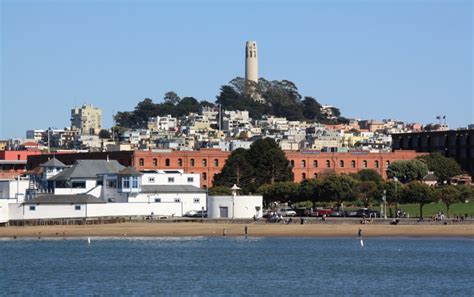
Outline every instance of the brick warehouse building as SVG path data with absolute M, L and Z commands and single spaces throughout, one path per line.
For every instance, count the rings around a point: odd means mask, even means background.
M 212 187 L 213 175 L 220 172 L 231 152 L 222 151 L 218 149 L 202 149 L 197 151 L 130 151 L 63 154 L 55 154 L 56 158 L 69 166 L 79 159 L 111 159 L 119 161 L 124 166 L 132 166 L 139 170 L 154 169 L 182 169 L 187 173 L 199 173 L 201 177 L 201 187 L 206 188 Z M 386 169 L 389 164 L 397 160 L 414 159 L 418 154 L 414 151 L 403 151 L 376 153 L 360 152 L 338 153 L 328 153 L 316 151 L 286 151 L 285 153 L 293 169 L 295 183 L 304 179 L 316 177 L 330 173 L 341 173 L 346 174 L 355 173 L 363 169 L 374 169 L 385 178 Z M 54 155 L 41 155 L 28 157 L 28 169 L 33 169 Z
M 464 130 L 456 130 L 440 131 L 426 132 L 408 133 L 392 134 L 392 148 L 395 150 L 414 150 L 417 152 L 424 152 L 428 153 L 433 152 L 437 152 L 447 157 L 455 158 L 464 170 L 470 173 L 470 175 L 474 177 L 474 130 L 462 129 Z

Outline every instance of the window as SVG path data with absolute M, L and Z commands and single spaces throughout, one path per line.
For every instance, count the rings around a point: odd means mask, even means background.
M 293 167 L 294 167 L 294 160 L 291 160 L 290 162 L 290 166 Z
M 351 167 L 354 168 L 356 167 L 356 163 L 355 160 L 352 160 L 351 163 Z
M 132 188 L 133 188 L 137 189 L 138 187 L 138 178 L 137 176 L 133 176 L 132 179 Z
M 326 160 L 326 168 L 330 168 L 330 160 Z
M 367 162 L 365 159 L 363 162 L 363 168 L 367 168 Z
M 218 159 L 214 159 L 214 167 L 218 167 L 219 165 L 219 160 Z
M 317 172 L 316 174 L 315 172 L 313 176 L 315 177 L 313 178 L 315 178 L 319 177 L 318 176 Z
M 153 160 L 153 166 L 155 166 L 155 168 L 158 164 L 157 160 L 155 157 Z
M 302 168 L 306 168 L 306 161 L 304 160 L 301 161 L 301 166 Z
M 21 155 L 18 154 L 17 156 L 17 160 L 20 160 L 21 159 Z
M 179 158 L 178 161 L 178 166 L 181 167 L 182 167 L 182 165 L 183 163 L 181 158 Z
M 75 211 L 80 211 L 81 210 L 81 206 L 79 205 L 75 205 L 74 207 Z
M 149 177 L 148 180 L 149 183 L 154 183 L 155 182 L 155 178 L 153 177 Z
M 123 188 L 130 188 L 130 178 L 128 177 L 123 177 Z
M 194 198 L 194 203 L 200 203 L 200 198 Z
M 202 161 L 202 166 L 205 167 L 207 166 L 207 161 L 208 160 L 204 159 Z
M 139 166 L 144 166 L 144 160 L 145 159 L 141 158 L 139 160 Z
M 190 166 L 193 167 L 195 166 L 195 160 L 194 159 L 190 159 Z
M 341 160 L 339 162 L 339 167 L 343 168 L 344 166 L 344 162 L 345 161 Z
M 175 180 L 174 177 L 168 177 L 168 182 L 170 183 L 174 183 Z
M 36 210 L 36 206 L 29 206 L 29 210 L 31 211 L 35 211 Z
M 102 186 L 103 184 L 103 180 L 97 180 L 96 182 L 96 186 Z
M 207 180 L 207 175 L 208 174 L 204 173 L 202 174 L 203 180 Z
M 158 203 L 162 202 L 161 201 L 161 198 L 155 198 L 154 201 Z
M 390 161 L 386 161 L 386 167 L 390 166 Z
M 106 181 L 107 188 L 116 188 L 116 180 L 110 180 L 110 179 Z
M 306 179 L 306 174 L 304 173 L 302 173 L 302 178 L 303 180 Z
M 318 167 L 318 162 L 319 161 L 315 160 L 313 162 L 313 167 L 316 168 Z
M 165 161 L 165 166 L 168 167 L 170 166 L 170 160 L 168 157 Z
M 85 188 L 86 186 L 86 182 L 84 181 L 75 181 L 77 182 L 72 182 L 72 186 L 70 187 L 75 188 Z
M 181 202 L 180 198 L 174 198 L 174 202 L 178 202 L 177 203 Z
M 374 166 L 375 168 L 379 168 L 379 161 L 377 160 L 374 161 Z
M 194 178 L 193 177 L 189 177 L 188 176 L 187 181 L 191 183 L 194 182 Z

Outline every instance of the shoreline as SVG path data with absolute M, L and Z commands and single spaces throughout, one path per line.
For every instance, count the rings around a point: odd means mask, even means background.
M 195 236 L 216 237 L 223 237 L 224 229 L 227 237 L 245 236 L 245 226 L 248 226 L 248 237 L 357 237 L 357 233 L 360 227 L 363 233 L 363 237 L 469 237 L 474 238 L 474 224 L 440 225 L 370 225 L 348 224 L 309 224 L 305 225 L 293 224 L 289 225 L 271 224 L 201 223 L 160 223 L 128 222 L 126 223 L 119 223 L 95 225 L 65 225 L 6 227 L 0 227 L 0 238 L 23 238 L 27 237 L 34 238 L 93 237 L 191 237 Z

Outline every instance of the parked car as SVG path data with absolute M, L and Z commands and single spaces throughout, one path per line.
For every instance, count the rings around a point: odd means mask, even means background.
M 376 218 L 380 218 L 381 215 L 379 211 L 373 210 L 366 208 L 360 208 L 359 210 L 355 211 L 351 211 L 347 212 L 347 216 L 352 217 L 363 217 L 370 218 L 368 217 Z
M 194 217 L 197 213 L 199 211 L 195 210 L 192 210 L 188 211 L 182 216 L 187 217 Z
M 292 217 L 296 215 L 296 212 L 292 209 L 288 207 L 289 208 L 281 208 L 277 210 L 277 214 L 281 215 L 282 216 L 286 216 L 284 217 L 288 216 Z
M 334 217 L 345 217 L 345 212 L 339 209 L 334 208 L 331 214 L 329 214 L 329 216 Z
M 317 208 L 309 215 L 316 217 L 320 217 L 324 215 L 328 216 L 332 214 L 333 212 L 333 210 L 331 209 Z
M 204 211 L 200 210 L 201 211 L 197 211 L 197 213 L 192 217 L 203 218 L 207 218 L 207 212 L 205 209 Z

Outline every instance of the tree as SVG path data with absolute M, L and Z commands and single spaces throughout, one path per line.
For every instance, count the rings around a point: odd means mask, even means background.
M 232 190 L 228 187 L 220 186 L 215 186 L 208 189 L 208 195 L 214 196 L 223 195 L 230 195 L 232 194 Z
M 380 200 L 381 194 L 378 188 L 376 183 L 373 181 L 361 181 L 357 184 L 356 191 L 357 198 L 361 200 L 366 208 L 369 207 L 371 201 L 374 200 Z
M 307 119 L 312 120 L 316 120 L 320 121 L 322 117 L 321 108 L 322 106 L 312 97 L 307 97 L 306 95 L 302 101 L 303 111 L 302 109 L 303 116 Z
M 377 186 L 381 185 L 383 183 L 383 179 L 382 178 L 378 172 L 372 169 L 363 169 L 356 173 L 354 177 L 360 181 L 370 181 L 374 182 Z
M 321 186 L 321 197 L 326 201 L 335 201 L 339 208 L 344 201 L 350 201 L 354 200 L 355 192 L 355 188 L 357 184 L 356 180 L 355 180 L 349 176 L 332 174 L 323 179 Z
M 420 218 L 423 218 L 423 213 L 422 211 L 425 204 L 433 202 L 435 200 L 435 196 L 433 193 L 433 189 L 429 186 L 425 184 L 418 181 L 412 181 L 405 187 L 402 196 L 404 201 L 410 203 L 418 203 L 420 206 Z
M 111 135 L 111 134 L 108 130 L 102 129 L 101 131 L 100 129 L 99 135 L 98 133 L 99 138 L 104 139 L 110 139 Z
M 439 199 L 446 205 L 448 219 L 449 217 L 449 209 L 451 204 L 462 201 L 462 198 L 461 193 L 457 187 L 452 185 L 444 185 L 446 186 L 441 186 L 435 189 L 435 197 Z
M 322 183 L 320 179 L 304 179 L 299 185 L 298 194 L 299 200 L 302 201 L 311 201 L 314 207 L 317 202 L 319 201 L 320 195 L 320 189 L 321 183 Z
M 388 169 L 387 169 L 389 177 L 395 177 L 403 183 L 408 183 L 412 181 L 419 180 L 426 176 L 428 172 L 428 168 L 426 164 L 418 160 L 415 159 L 411 160 L 398 160 L 389 165 Z
M 398 202 L 401 200 L 403 191 L 404 191 L 404 185 L 401 183 L 397 181 L 389 181 L 384 184 L 383 183 L 383 188 L 386 192 L 385 193 L 387 201 L 387 203 L 394 204 L 395 206 L 395 215 L 398 208 Z
M 269 203 L 277 201 L 281 203 L 293 203 L 298 201 L 297 197 L 298 195 L 298 189 L 299 185 L 291 181 L 285 182 L 280 182 L 264 186 L 259 189 L 264 197 L 265 201 Z
M 224 166 L 220 173 L 215 175 L 213 183 L 214 187 L 221 186 L 230 188 L 235 184 L 242 188 L 242 192 L 247 193 L 254 191 L 258 187 L 254 183 L 255 180 L 254 175 L 254 169 L 252 165 L 247 158 L 247 152 L 244 148 L 240 148 L 233 151 L 226 161 Z
M 462 170 L 460 166 L 454 159 L 446 157 L 438 153 L 430 153 L 432 154 L 424 155 L 417 158 L 423 162 L 428 166 L 429 171 L 433 171 L 438 178 L 438 182 L 442 183 L 449 180 L 454 176 L 462 174 Z
M 181 98 L 173 91 L 169 91 L 164 94 L 164 102 L 170 103 L 174 105 L 178 104 L 180 102 Z
M 270 138 L 265 138 L 256 141 L 251 145 L 248 154 L 248 161 L 252 164 L 255 175 L 255 181 L 258 186 L 267 183 L 272 184 L 276 182 L 291 181 L 293 180 L 293 173 L 288 161 L 284 153 L 274 140 Z
M 201 106 L 200 104 L 195 98 L 191 97 L 183 97 L 176 106 L 175 108 L 174 115 L 178 117 L 183 115 L 187 115 L 191 113 L 199 113 L 201 110 Z

